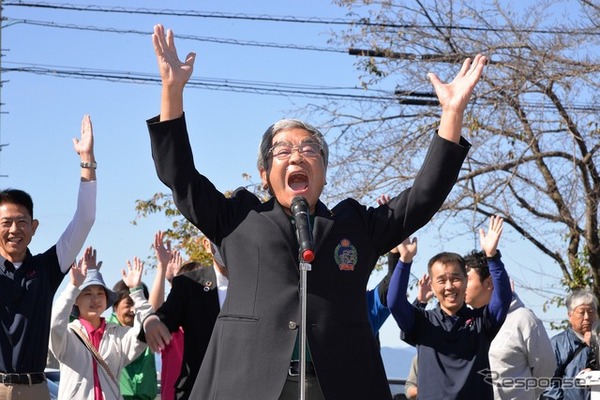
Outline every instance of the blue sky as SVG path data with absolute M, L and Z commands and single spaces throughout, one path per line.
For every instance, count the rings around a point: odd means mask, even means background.
M 74 211 L 79 177 L 79 160 L 72 147 L 71 138 L 78 137 L 82 115 L 90 113 L 94 127 L 98 168 L 98 210 L 96 223 L 86 243 L 97 248 L 107 283 L 112 284 L 120 278 L 119 271 L 132 256 L 147 258 L 154 233 L 165 226 L 164 218 L 154 217 L 133 225 L 135 200 L 144 199 L 166 189 L 158 180 L 154 171 L 145 121 L 159 112 L 160 89 L 159 85 L 65 78 L 20 72 L 9 72 L 2 75 L 0 129 L 0 186 L 22 188 L 33 196 L 40 226 L 31 246 L 33 252 L 43 251 L 55 242 L 68 223 Z M 329 25 L 133 14 L 129 13 L 87 12 L 12 6 L 8 4 L 3 8 L 2 53 L 2 68 L 40 67 L 59 70 L 95 69 L 101 73 L 114 72 L 158 76 L 150 35 L 154 24 L 162 23 L 176 34 L 308 46 L 327 47 Z M 306 103 L 319 100 L 189 88 L 185 94 L 185 109 L 197 167 L 223 191 L 247 184 L 241 176 L 248 172 L 257 180 L 255 161 L 259 137 L 271 123 L 283 117 L 305 117 L 295 112 Z M 181 58 L 191 50 L 197 53 L 194 77 L 262 82 L 351 87 L 357 86 L 359 73 L 353 66 L 355 59 L 346 54 L 215 43 L 175 39 Z M 238 1 L 205 1 L 195 11 L 277 16 L 345 18 L 346 10 L 319 0 L 250 2 Z M 501 244 L 509 272 L 518 281 L 536 287 L 555 284 L 558 270 L 508 230 L 505 236 L 509 251 Z M 435 233 L 424 231 L 414 269 L 416 273 L 424 271 L 427 259 L 443 247 L 457 246 L 456 251 L 467 252 L 474 243 L 440 242 Z M 166 5 L 173 10 L 188 10 L 191 3 L 128 0 L 123 7 L 130 9 L 163 10 Z M 562 318 L 566 313 L 560 310 L 545 314 L 540 310 L 543 299 L 524 289 L 519 293 L 543 320 Z M 41 21 L 48 23 L 148 32 L 144 35 L 89 31 L 36 25 Z M 390 319 L 382 329 L 383 346 L 400 346 L 396 325 Z M 116 9 L 117 2 L 95 1 L 95 6 Z M 154 274 L 151 270 L 144 281 L 150 285 Z M 89 6 L 87 2 L 72 2 L 68 4 Z M 371 281 L 376 282 L 382 277 L 376 273 Z

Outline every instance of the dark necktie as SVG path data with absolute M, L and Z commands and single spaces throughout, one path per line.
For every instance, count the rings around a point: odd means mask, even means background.
M 5 260 L 4 264 L 7 272 L 15 273 L 15 267 L 12 262 L 8 261 L 10 260 Z

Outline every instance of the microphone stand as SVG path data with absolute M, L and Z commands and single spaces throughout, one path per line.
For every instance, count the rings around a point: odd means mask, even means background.
M 299 265 L 300 273 L 300 306 L 301 316 L 299 345 L 300 359 L 299 384 L 299 400 L 306 400 L 306 390 L 305 386 L 306 380 L 306 353 L 307 335 L 306 331 L 307 311 L 307 300 L 306 296 L 307 290 L 307 273 L 312 268 L 310 263 L 304 261 L 302 256 L 300 253 L 300 261 Z
M 299 247 L 300 297 L 300 311 L 301 317 L 299 337 L 300 366 L 298 395 L 300 400 L 305 400 L 306 394 L 306 361 L 307 339 L 307 273 L 312 268 L 310 263 L 314 258 L 312 239 L 312 231 L 309 212 L 309 206 L 306 198 L 297 195 L 291 202 L 290 210 L 294 219 Z

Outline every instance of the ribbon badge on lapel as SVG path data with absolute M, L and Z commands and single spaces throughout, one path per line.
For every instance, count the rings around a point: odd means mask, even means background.
M 356 248 L 352 244 L 349 239 L 342 239 L 336 247 L 334 251 L 334 255 L 335 261 L 338 265 L 341 271 L 353 271 L 356 265 L 358 260 L 358 256 Z

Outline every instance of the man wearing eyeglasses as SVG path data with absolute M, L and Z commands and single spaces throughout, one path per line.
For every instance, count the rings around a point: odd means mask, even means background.
M 153 42 L 163 83 L 160 115 L 147 121 L 158 176 L 172 191 L 176 205 L 183 215 L 221 248 L 230 276 L 228 295 L 215 326 L 211 341 L 190 398 L 207 399 L 296 399 L 298 395 L 296 352 L 300 318 L 298 242 L 290 211 L 292 200 L 301 195 L 308 201 L 313 229 L 315 255 L 307 286 L 307 314 L 308 359 L 306 397 L 312 399 L 392 399 L 378 347 L 368 320 L 365 291 L 370 274 L 378 258 L 428 222 L 442 204 L 455 182 L 469 145 L 460 135 L 464 110 L 486 62 L 484 55 L 466 60 L 453 82 L 446 84 L 429 74 L 443 109 L 438 134 L 434 135 L 425 162 L 412 187 L 378 208 L 368 208 L 349 198 L 330 209 L 319 200 L 326 178 L 329 150 L 322 134 L 312 126 L 299 120 L 287 119 L 274 123 L 262 136 L 257 164 L 264 187 L 273 197 L 264 203 L 253 193 L 241 188 L 227 198 L 205 177 L 196 171 L 186 130 L 183 105 L 183 90 L 192 73 L 196 54 L 190 53 L 182 63 L 177 56 L 172 31 L 166 32 L 161 24 L 154 27 Z

